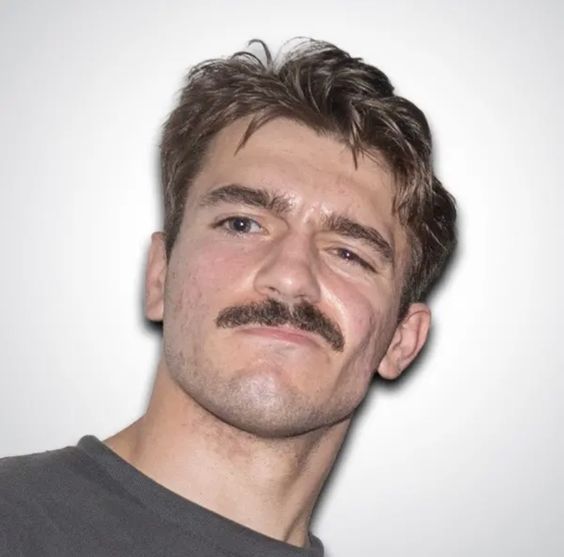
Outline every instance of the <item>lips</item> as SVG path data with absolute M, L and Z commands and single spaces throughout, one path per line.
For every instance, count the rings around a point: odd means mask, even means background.
M 310 333 L 293 328 L 287 327 L 277 327 L 259 326 L 257 327 L 251 327 L 241 328 L 239 332 L 252 335 L 293 343 L 299 344 L 320 346 L 318 343 Z

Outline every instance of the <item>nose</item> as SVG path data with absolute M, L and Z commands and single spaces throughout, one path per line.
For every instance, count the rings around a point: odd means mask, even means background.
M 255 290 L 264 296 L 275 299 L 283 303 L 292 304 L 306 301 L 314 304 L 320 301 L 321 290 L 317 274 L 316 256 L 310 241 L 307 237 L 300 237 L 297 233 L 288 233 L 272 246 L 267 256 L 263 261 L 254 279 Z

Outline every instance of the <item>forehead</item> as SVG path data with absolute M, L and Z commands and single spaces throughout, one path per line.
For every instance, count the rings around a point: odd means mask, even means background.
M 405 241 L 405 233 L 392 209 L 395 187 L 392 175 L 384 162 L 372 157 L 359 154 L 356 166 L 351 150 L 332 136 L 319 134 L 307 126 L 285 118 L 277 118 L 263 125 L 250 136 L 245 144 L 240 145 L 249 124 L 249 119 L 242 119 L 226 127 L 217 134 L 209 148 L 201 171 L 191 187 L 187 202 L 193 207 L 197 204 L 197 200 L 216 187 L 232 184 L 270 189 L 287 197 L 295 213 L 313 219 L 325 213 L 338 212 L 370 226 L 377 226 L 398 249 Z

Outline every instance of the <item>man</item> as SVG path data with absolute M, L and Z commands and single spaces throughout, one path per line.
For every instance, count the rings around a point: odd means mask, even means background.
M 190 72 L 179 103 L 165 124 L 161 153 L 165 214 L 164 232 L 152 235 L 146 274 L 146 318 L 163 324 L 163 346 L 151 399 L 144 417 L 104 442 L 88 435 L 75 447 L 29 456 L 7 458 L 0 462 L 0 553 L 12 555 L 118 555 L 279 556 L 322 555 L 322 543 L 309 532 L 310 519 L 319 493 L 375 373 L 387 379 L 397 378 L 423 348 L 430 325 L 430 312 L 423 299 L 454 247 L 455 203 L 432 173 L 430 132 L 423 114 L 411 102 L 396 96 L 385 74 L 329 44 L 307 40 L 275 61 L 265 48 L 266 62 L 248 53 L 203 63 Z

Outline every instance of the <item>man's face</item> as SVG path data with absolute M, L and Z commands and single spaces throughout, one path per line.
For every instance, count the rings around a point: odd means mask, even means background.
M 222 420 L 238 428 L 265 437 L 296 435 L 347 419 L 365 396 L 370 380 L 397 337 L 396 321 L 408 250 L 405 232 L 392 212 L 393 181 L 385 166 L 361 155 L 356 168 L 350 150 L 337 141 L 287 119 L 275 119 L 255 132 L 241 149 L 237 151 L 248 121 L 238 121 L 220 132 L 210 147 L 203 168 L 189 189 L 182 225 L 165 269 L 166 277 L 158 310 L 147 311 L 150 319 L 163 318 L 164 362 L 172 377 L 196 402 Z M 151 266 L 164 257 L 163 240 L 156 237 Z

